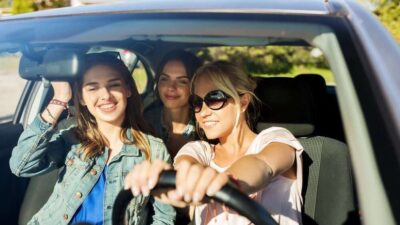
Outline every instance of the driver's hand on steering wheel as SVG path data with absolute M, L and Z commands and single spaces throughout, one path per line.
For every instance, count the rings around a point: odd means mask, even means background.
M 177 172 L 176 177 L 176 190 L 160 190 L 152 194 L 163 202 L 179 207 L 185 207 L 191 204 L 198 204 L 204 201 L 204 195 L 213 196 L 218 191 L 227 183 L 229 179 L 227 173 L 220 173 L 209 167 L 205 167 L 199 164 L 191 162 L 187 160 L 179 160 L 179 163 L 175 164 L 175 168 Z M 149 195 L 150 191 L 155 187 L 158 181 L 160 173 L 164 170 L 168 170 L 172 169 L 172 166 L 161 160 L 154 160 L 153 162 L 145 161 L 135 166 L 133 170 L 125 177 L 125 189 L 130 189 L 133 195 L 137 196 L 141 194 L 145 195 Z

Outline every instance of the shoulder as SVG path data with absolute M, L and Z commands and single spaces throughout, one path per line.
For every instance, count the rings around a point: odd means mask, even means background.
M 151 157 L 154 161 L 154 159 L 160 159 L 169 162 L 171 161 L 171 158 L 167 149 L 162 139 L 155 137 L 149 134 L 146 134 L 146 137 L 149 143 L 151 151 Z
M 204 165 L 209 165 L 211 160 L 213 156 L 213 149 L 211 145 L 207 142 L 198 140 L 200 141 L 193 141 L 189 142 L 186 144 L 180 149 L 175 157 L 175 160 L 179 157 L 184 155 L 193 157 L 194 158 L 200 163 Z
M 162 139 L 155 137 L 149 134 L 146 134 L 146 137 L 148 141 L 152 152 L 155 153 L 163 153 L 168 152 L 166 146 L 163 141 Z
M 180 151 L 187 149 L 189 149 L 197 151 L 212 151 L 211 146 L 208 142 L 200 140 L 195 140 L 197 141 L 191 141 L 187 143 L 182 147 Z
M 303 148 L 294 135 L 288 130 L 284 128 L 280 127 L 270 127 L 270 128 L 263 130 L 259 133 L 254 141 L 253 146 L 257 151 L 264 148 L 267 145 L 273 142 L 277 142 L 282 143 L 289 145 L 295 149 L 301 151 Z
M 266 137 L 264 136 L 279 137 L 288 137 L 292 139 L 293 138 L 295 139 L 294 135 L 288 130 L 286 128 L 280 127 L 272 127 L 265 129 L 260 132 L 257 136 L 261 136 Z
M 145 134 L 146 137 L 149 142 L 150 145 L 154 144 L 157 145 L 164 145 L 164 143 L 162 139 L 149 134 Z

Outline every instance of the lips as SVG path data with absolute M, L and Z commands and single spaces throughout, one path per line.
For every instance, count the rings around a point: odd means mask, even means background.
M 180 96 L 178 95 L 164 95 L 165 99 L 170 100 L 174 100 L 179 99 Z
M 117 106 L 117 104 L 112 102 L 108 103 L 104 103 L 99 105 L 98 107 L 101 111 L 106 112 L 111 112 L 115 110 Z
M 203 128 L 211 128 L 215 126 L 218 122 L 216 121 L 205 121 L 201 124 L 203 124 Z

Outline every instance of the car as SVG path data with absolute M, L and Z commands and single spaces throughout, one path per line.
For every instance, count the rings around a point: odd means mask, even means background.
M 49 80 L 74 80 L 81 55 L 97 52 L 114 52 L 123 60 L 132 72 L 145 106 L 145 113 L 155 105 L 154 78 L 157 65 L 165 54 L 172 50 L 181 49 L 194 52 L 207 61 L 219 60 L 238 61 L 257 79 L 258 87 L 255 92 L 262 103 L 258 129 L 276 125 L 286 127 L 296 135 L 305 148 L 303 196 L 304 200 L 303 224 L 400 224 L 400 111 L 400 48 L 391 36 L 368 10 L 351 0 L 257 1 L 226 0 L 222 1 L 200 0 L 181 1 L 177 0 L 165 1 L 148 0 L 55 9 L 5 17 L 0 20 L 0 81 L 2 105 L 0 120 L 0 169 L 3 198 L 0 204 L 2 224 L 26 224 L 33 214 L 44 204 L 52 190 L 58 171 L 30 179 L 18 178 L 11 174 L 8 161 L 19 136 L 24 129 L 43 108 L 52 95 Z M 290 70 L 281 76 L 267 76 L 268 68 L 279 66 L 280 60 L 268 60 L 275 52 L 265 51 L 271 47 L 282 50 L 284 54 L 291 54 L 299 49 L 304 52 L 300 57 L 300 61 L 321 57 L 327 68 L 322 75 L 314 71 L 302 70 L 301 75 Z M 253 63 L 261 59 L 268 61 L 269 65 Z M 284 61 L 290 66 L 293 61 Z

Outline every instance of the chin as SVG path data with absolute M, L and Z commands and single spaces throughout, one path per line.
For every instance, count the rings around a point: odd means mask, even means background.
M 219 134 L 215 132 L 209 131 L 208 132 L 204 131 L 205 135 L 209 140 L 217 139 L 221 136 Z
M 173 109 L 176 108 L 181 108 L 186 104 L 176 103 L 175 102 L 173 103 L 167 102 L 163 105 L 167 108 Z
M 120 120 L 120 116 L 118 115 L 99 115 L 97 119 L 96 117 L 96 120 L 100 120 L 104 122 L 111 123 L 113 123 Z

